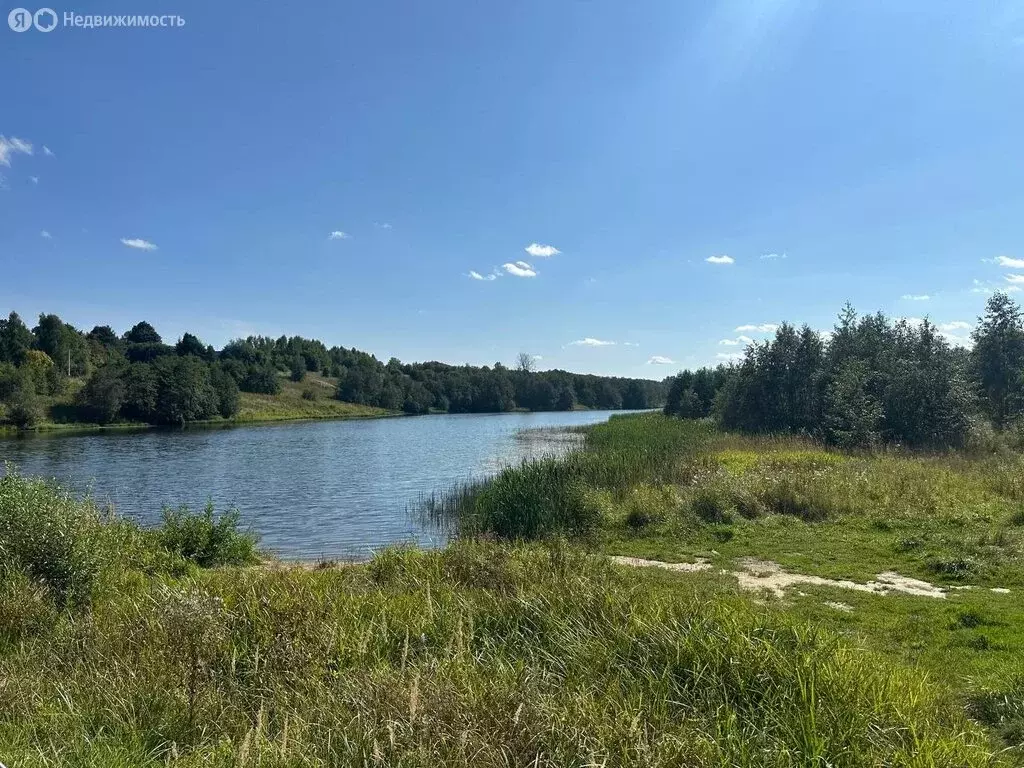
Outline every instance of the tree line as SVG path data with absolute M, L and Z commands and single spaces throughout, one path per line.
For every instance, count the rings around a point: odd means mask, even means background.
M 562 371 L 535 372 L 529 355 L 521 355 L 516 366 L 455 366 L 437 362 L 405 364 L 393 357 L 385 364 L 369 353 L 296 336 L 275 338 L 256 336 L 232 340 L 219 351 L 187 332 L 172 345 L 166 343 L 151 324 L 142 320 L 120 336 L 106 324 L 83 333 L 54 314 L 42 314 L 32 329 L 13 311 L 4 319 L 0 318 L 0 406 L 9 422 L 26 428 L 43 419 L 46 402 L 60 420 L 107 424 L 118 420 L 170 425 L 237 415 L 241 392 L 277 394 L 285 377 L 299 383 L 311 372 L 337 379 L 335 396 L 343 401 L 418 414 L 433 412 L 470 413 L 514 410 L 567 410 L 575 408 L 638 409 L 661 406 L 665 402 L 666 382 L 578 374 Z M 312 387 L 302 394 L 316 397 Z
M 891 319 L 880 313 L 859 316 L 849 304 L 843 309 L 832 333 L 826 336 L 804 326 L 781 325 L 771 340 L 751 343 L 738 363 L 680 373 L 670 381 L 664 412 L 686 418 L 714 417 L 724 428 L 751 433 L 803 433 L 841 447 L 868 447 L 891 443 L 926 448 L 961 447 L 968 441 L 973 430 L 989 425 L 999 430 L 1024 426 L 1024 314 L 1004 292 L 992 295 L 972 335 L 973 349 L 951 346 L 929 319 L 919 323 Z

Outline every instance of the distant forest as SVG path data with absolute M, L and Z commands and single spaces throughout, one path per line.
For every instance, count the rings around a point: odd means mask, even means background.
M 0 322 L 0 418 L 20 427 L 32 427 L 45 417 L 45 405 L 66 400 L 65 418 L 89 423 L 138 422 L 175 425 L 237 414 L 241 392 L 277 394 L 283 377 L 299 382 L 310 372 L 337 379 L 336 397 L 343 401 L 414 414 L 434 412 L 464 413 L 499 412 L 520 409 L 539 411 L 568 410 L 576 408 L 637 409 L 663 406 L 667 382 L 578 374 L 561 371 L 534 372 L 531 356 L 521 355 L 512 369 L 498 362 L 493 367 L 455 366 L 437 362 L 405 364 L 394 358 L 385 364 L 363 350 L 328 347 L 320 341 L 293 336 L 274 339 L 260 336 L 234 340 L 218 351 L 188 332 L 170 346 L 149 322 L 140 322 L 120 336 L 109 326 L 96 326 L 86 334 L 52 314 L 42 314 L 32 329 L 13 311 Z
M 849 304 L 844 308 L 832 333 L 824 335 L 809 328 L 782 324 L 771 340 L 749 345 L 741 362 L 683 372 L 671 380 L 664 412 L 686 418 L 714 417 L 723 428 L 752 433 L 798 433 L 841 447 L 869 447 L 891 444 L 937 449 L 1000 444 L 992 438 L 1009 436 L 1016 447 L 1024 447 L 1024 321 L 1020 307 L 1004 293 L 993 294 L 984 313 L 972 335 L 973 349 L 950 346 L 932 322 L 911 323 L 904 320 L 893 321 L 881 313 L 859 316 Z

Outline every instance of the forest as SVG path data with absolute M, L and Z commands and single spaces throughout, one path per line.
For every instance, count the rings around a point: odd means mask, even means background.
M 958 448 L 996 431 L 1018 434 L 1024 424 L 1024 317 L 1019 306 L 1005 293 L 994 293 L 972 334 L 973 348 L 951 346 L 928 318 L 918 323 L 891 319 L 880 313 L 859 316 L 849 304 L 844 307 L 831 334 L 823 335 L 806 326 L 781 325 L 771 340 L 749 344 L 742 360 L 734 364 L 683 372 L 671 380 L 664 412 L 684 418 L 714 417 L 723 428 L 748 433 L 803 434 L 842 448 L 869 448 L 893 443 L 928 449 Z
M 301 383 L 310 372 L 336 385 L 334 396 L 341 401 L 411 414 L 501 412 L 517 409 L 543 411 L 580 408 L 639 409 L 662 406 L 667 388 L 666 382 L 579 374 L 562 371 L 533 371 L 533 359 L 524 353 L 511 368 L 499 362 L 492 366 L 458 366 L 435 362 L 405 364 L 394 358 L 385 363 L 366 352 L 294 336 L 276 338 L 257 336 L 233 340 L 218 350 L 186 332 L 173 345 L 166 342 L 151 324 L 142 320 L 120 336 L 107 324 L 84 333 L 54 314 L 41 314 L 32 329 L 14 311 L 0 322 L 0 420 L 21 428 L 31 428 L 45 419 L 96 424 L 137 423 L 174 425 L 221 418 L 230 419 L 238 412 L 241 392 L 277 395 L 285 378 Z M 317 398 L 322 387 L 307 387 L 302 397 Z

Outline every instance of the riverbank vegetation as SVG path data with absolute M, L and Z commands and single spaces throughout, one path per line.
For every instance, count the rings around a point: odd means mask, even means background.
M 181 513 L 155 532 L 140 531 L 46 485 L 9 475 L 0 480 L 0 549 L 19 556 L 0 558 L 0 753 L 7 765 L 26 766 L 546 765 L 705 766 L 907 765 L 986 766 L 999 764 L 985 735 L 941 685 L 771 605 L 760 605 L 715 582 L 679 582 L 653 570 L 623 570 L 558 541 L 517 547 L 465 541 L 439 552 L 389 551 L 358 568 L 245 567 L 252 553 L 231 519 Z
M 608 423 L 586 428 L 583 447 L 565 457 L 508 468 L 492 480 L 436 500 L 431 511 L 463 536 L 525 542 L 563 536 L 589 551 L 666 563 L 696 563 L 691 574 L 663 574 L 688 589 L 711 583 L 751 587 L 792 616 L 804 618 L 918 671 L 924 671 L 963 708 L 991 727 L 998 749 L 1014 749 L 1024 741 L 1024 616 L 1019 598 L 1024 582 L 1024 456 L 998 443 L 973 453 L 917 453 L 893 448 L 875 452 L 843 452 L 801 436 L 740 435 L 721 431 L 708 419 L 697 421 L 647 414 L 612 418 Z M 882 584 L 893 575 L 925 581 L 915 595 L 882 588 L 870 593 L 868 583 Z M 809 577 L 805 581 L 769 578 L 777 573 Z
M 771 341 L 750 343 L 740 363 L 712 370 L 684 371 L 672 381 L 664 412 L 690 419 L 712 416 L 726 429 L 763 434 L 800 433 L 839 447 L 870 448 L 888 443 L 932 449 L 956 448 L 987 441 L 994 430 L 1011 437 L 1024 425 L 1024 317 L 1019 307 L 1005 294 L 995 293 L 972 335 L 973 349 L 951 346 L 932 322 L 892 321 L 880 313 L 859 317 L 848 304 L 832 332 L 827 337 L 809 328 L 781 324 Z
M 360 416 L 386 413 L 495 412 L 514 410 L 570 410 L 574 408 L 641 409 L 663 405 L 666 388 L 663 382 L 576 374 L 563 371 L 532 371 L 532 358 L 523 354 L 514 370 L 497 362 L 493 367 L 454 366 L 436 362 L 405 364 L 393 358 L 385 364 L 367 353 L 298 337 L 251 337 L 232 341 L 219 351 L 186 332 L 174 345 L 166 344 L 150 323 L 140 322 L 119 337 L 109 326 L 96 326 L 86 334 L 52 314 L 43 314 L 31 330 L 14 311 L 0 321 L 0 423 L 22 428 L 63 424 L 180 424 L 214 420 L 258 420 Z M 288 383 L 309 385 L 302 387 L 303 402 L 297 402 Z

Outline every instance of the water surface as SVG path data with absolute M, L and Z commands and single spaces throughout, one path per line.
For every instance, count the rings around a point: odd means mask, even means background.
M 564 451 L 570 444 L 550 433 L 521 431 L 589 424 L 608 420 L 611 411 L 424 416 L 353 421 L 327 421 L 176 431 L 109 432 L 85 435 L 31 435 L 0 439 L 0 462 L 12 461 L 22 474 L 50 477 L 81 493 L 91 490 L 96 500 L 113 505 L 117 512 L 149 524 L 158 520 L 165 505 L 199 508 L 211 499 L 218 509 L 236 507 L 267 549 L 288 558 L 361 557 L 388 544 L 409 543 L 430 546 L 441 543 L 441 534 L 408 512 L 424 494 L 445 489 L 455 482 L 486 477 L 509 463 Z

